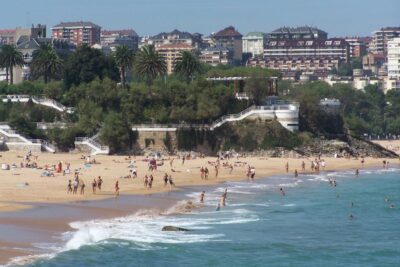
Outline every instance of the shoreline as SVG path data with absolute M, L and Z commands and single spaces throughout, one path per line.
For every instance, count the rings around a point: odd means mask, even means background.
M 44 242 L 62 242 L 58 239 L 62 233 L 74 230 L 68 225 L 72 222 L 77 221 L 87 221 L 97 219 L 106 219 L 130 215 L 140 210 L 152 210 L 156 209 L 160 212 L 176 205 L 179 201 L 186 200 L 184 194 L 189 191 L 193 191 L 193 188 L 209 188 L 228 181 L 247 181 L 244 173 L 225 176 L 217 179 L 213 177 L 206 181 L 200 179 L 199 173 L 196 173 L 197 179 L 185 181 L 179 181 L 178 186 L 171 191 L 167 189 L 163 188 L 155 190 L 150 193 L 146 190 L 125 190 L 118 199 L 114 200 L 114 196 L 106 195 L 101 199 L 78 200 L 65 202 L 26 202 L 22 203 L 23 208 L 28 204 L 28 209 L 6 211 L 0 212 L 0 232 L 4 232 L 8 225 L 15 225 L 17 235 L 21 235 L 21 229 L 27 232 L 41 232 L 43 235 L 43 229 L 46 229 Z M 40 243 L 41 240 L 35 240 L 34 236 L 28 234 L 25 241 L 15 242 L 17 237 L 11 237 L 9 233 L 8 240 L 1 240 L 5 238 L 0 238 L 0 264 L 5 264 L 13 258 L 20 256 L 30 256 L 29 249 L 34 249 L 32 243 Z M 283 163 L 278 168 L 265 170 L 257 173 L 256 179 L 267 179 L 271 176 L 284 174 L 286 176 L 294 174 L 291 172 L 287 173 L 284 169 L 284 162 L 288 161 L 293 163 L 294 159 L 270 158 L 263 161 L 271 163 Z M 341 164 L 334 164 L 330 165 L 330 157 L 327 160 L 328 165 L 323 172 L 340 171 L 362 168 L 359 160 L 349 160 L 341 159 Z M 367 159 L 363 169 L 381 167 L 381 163 L 383 159 Z M 56 218 L 49 219 L 49 211 L 54 211 L 56 210 L 69 211 L 60 218 Z M 300 172 L 300 178 L 302 174 L 308 174 L 311 172 Z M 42 213 L 32 215 L 38 211 L 42 211 Z M 306 159 L 296 159 L 296 161 L 301 161 Z M 254 158 L 247 158 L 247 160 L 254 160 Z M 194 175 L 188 172 L 187 176 Z M 48 213 L 44 212 L 46 209 L 49 209 Z M 20 205 L 20 201 L 14 203 Z M 28 241 L 30 236 L 33 240 Z

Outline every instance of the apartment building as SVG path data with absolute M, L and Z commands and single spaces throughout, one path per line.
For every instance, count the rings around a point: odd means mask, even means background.
M 79 22 L 62 22 L 58 24 L 51 28 L 52 32 L 52 37 L 55 39 L 65 39 L 71 42 L 76 46 L 80 46 L 84 44 L 91 46 L 100 43 L 101 37 L 101 27 L 91 22 L 77 21 Z
M 251 54 L 251 58 L 252 57 L 263 55 L 264 47 L 265 42 L 266 44 L 266 34 L 265 34 L 261 32 L 251 32 L 247 34 L 242 38 L 242 52 L 245 53 Z
M 209 47 L 204 49 L 200 51 L 200 61 L 203 63 L 208 64 L 213 66 L 222 65 L 228 65 L 232 64 L 233 56 L 232 57 L 232 52 L 227 48 L 220 46 L 216 46 L 212 47 Z
M 230 26 L 212 35 L 212 38 L 215 44 L 215 46 L 219 47 L 223 47 L 228 49 L 232 52 L 232 56 L 233 60 L 239 64 L 241 64 L 242 58 L 242 34 L 237 31 L 233 26 Z
M 154 47 L 156 47 L 164 45 L 173 45 L 182 44 L 189 45 L 195 48 L 200 48 L 202 44 L 202 38 L 201 34 L 198 33 L 192 34 L 188 32 L 182 31 L 176 29 L 170 32 L 163 32 L 151 37 L 144 39 L 145 43 L 144 44 L 150 45 L 154 45 Z
M 387 61 L 388 77 L 400 80 L 400 37 L 399 37 L 388 41 L 387 46 Z
M 102 30 L 101 33 L 100 39 L 100 43 L 102 47 L 109 47 L 112 51 L 116 49 L 114 48 L 119 45 L 125 45 L 129 47 L 131 49 L 135 51 L 138 49 L 139 38 L 136 32 L 132 29 L 123 29 L 121 30 Z
M 349 54 L 350 58 L 359 58 L 366 54 L 367 50 L 367 45 L 369 41 L 369 38 L 365 37 L 344 37 L 345 41 L 349 44 Z
M 386 27 L 373 32 L 372 36 L 372 40 L 370 44 L 370 52 L 371 52 L 375 54 L 381 53 L 386 56 L 387 54 L 387 42 L 392 39 L 398 37 L 400 37 L 400 27 Z
M 156 51 L 162 56 L 164 57 L 167 67 L 167 74 L 172 74 L 174 71 L 174 67 L 175 63 L 179 59 L 181 52 L 186 51 L 194 52 L 194 48 L 192 45 L 183 43 L 177 43 L 175 44 L 167 44 L 159 45 L 155 47 Z
M 269 41 L 276 40 L 294 40 L 315 39 L 320 39 L 322 40 L 327 39 L 328 35 L 326 32 L 314 27 L 304 26 L 300 26 L 302 27 L 282 27 L 275 30 L 267 34 L 267 38 Z

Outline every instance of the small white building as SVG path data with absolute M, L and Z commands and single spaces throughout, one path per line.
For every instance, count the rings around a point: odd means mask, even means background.
M 266 34 L 265 34 L 261 32 L 251 32 L 242 38 L 243 53 L 248 53 L 252 54 L 252 57 L 258 56 L 262 56 L 264 51 L 264 44 L 266 40 Z

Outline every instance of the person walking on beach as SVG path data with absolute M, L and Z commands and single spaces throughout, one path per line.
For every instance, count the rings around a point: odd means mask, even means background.
M 84 195 L 85 184 L 83 180 L 81 180 L 81 184 L 80 188 L 81 186 L 80 193 L 82 195 Z
M 285 168 L 286 172 L 289 172 L 289 165 L 288 161 L 285 165 Z
M 71 180 L 69 180 L 67 188 L 67 194 L 74 192 L 73 191 L 72 187 L 72 183 Z
M 231 163 L 229 166 L 230 169 L 229 174 L 231 174 L 233 170 L 233 165 Z
M 144 180 L 144 187 L 147 188 L 148 186 L 149 179 L 147 175 L 145 175 Z
M 200 202 L 203 203 L 204 203 L 205 191 L 202 191 L 201 195 L 200 196 Z
M 201 179 L 204 179 L 205 171 L 203 167 L 201 167 L 200 172 Z
M 149 191 L 152 187 L 152 184 L 154 179 L 153 175 L 150 175 L 148 185 L 148 186 Z
M 254 181 L 255 173 L 255 169 L 256 168 L 252 167 L 250 169 L 250 177 L 252 181 Z
M 218 171 L 219 173 L 218 165 L 215 165 L 214 169 L 215 167 L 215 178 L 218 178 Z
M 119 195 L 120 188 L 119 187 L 119 183 L 120 182 L 116 181 L 115 186 L 115 197 L 116 199 Z
M 101 177 L 101 176 L 98 176 L 97 183 L 97 187 L 100 192 L 102 188 L 102 186 L 103 181 Z
M 168 183 L 168 175 L 169 174 L 165 173 L 164 178 L 164 187 L 166 187 Z
M 173 176 L 169 175 L 168 179 L 170 186 L 170 188 L 171 190 L 174 185 L 175 187 L 174 181 L 173 183 L 172 177 Z
M 78 190 L 79 183 L 77 179 L 74 179 L 73 186 L 73 194 L 77 194 L 77 190 Z
M 208 178 L 209 171 L 207 167 L 205 167 L 205 179 L 209 179 Z
M 92 186 L 92 190 L 93 194 L 96 194 L 97 183 L 95 178 L 94 180 L 93 178 Z
M 305 172 L 305 165 L 306 165 L 304 161 L 302 161 L 301 168 L 302 166 L 302 171 Z

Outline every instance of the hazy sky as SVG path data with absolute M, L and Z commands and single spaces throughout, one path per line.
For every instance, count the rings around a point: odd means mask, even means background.
M 400 26 L 400 0 L 280 0 L 276 1 L 264 0 L 1 0 L 0 29 L 30 26 L 33 23 L 47 24 L 49 34 L 51 27 L 62 21 L 69 21 L 84 20 L 91 21 L 107 29 L 133 28 L 140 35 L 153 35 L 163 31 L 170 31 L 176 29 L 207 34 L 217 31 L 232 24 L 243 34 L 252 31 L 259 31 L 268 32 L 282 26 L 296 26 L 305 25 L 316 26 L 328 32 L 330 37 L 339 36 L 371 35 L 371 32 L 384 26 Z

